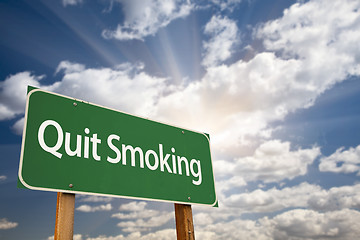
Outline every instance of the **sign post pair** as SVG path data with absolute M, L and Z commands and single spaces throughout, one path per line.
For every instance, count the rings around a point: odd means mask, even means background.
M 28 189 L 58 192 L 72 194 L 87 194 L 114 197 L 120 197 L 170 202 L 182 205 L 196 204 L 212 206 L 217 205 L 210 149 L 209 137 L 205 134 L 131 115 L 116 110 L 57 94 L 38 89 L 31 89 L 28 93 L 21 155 L 19 167 L 19 185 Z

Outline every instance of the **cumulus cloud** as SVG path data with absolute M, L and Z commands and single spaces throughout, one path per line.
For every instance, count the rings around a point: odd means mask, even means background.
M 133 219 L 148 218 L 157 216 L 159 213 L 160 212 L 155 210 L 149 209 L 145 209 L 147 210 L 136 211 L 129 213 L 117 213 L 112 215 L 113 218 L 124 219 Z
M 198 237 L 198 235 L 204 235 L 208 237 L 204 239 L 212 240 L 221 239 L 227 239 L 231 240 L 239 239 L 239 236 L 244 239 L 251 239 L 270 240 L 271 238 L 268 232 L 270 230 L 262 226 L 255 221 L 249 220 L 244 220 L 237 219 L 229 221 L 221 221 L 214 224 L 209 225 L 205 225 L 202 227 L 197 229 L 195 232 L 196 240 Z
M 321 211 L 340 210 L 346 208 L 360 209 L 360 196 L 359 192 L 360 188 L 360 184 L 355 184 L 357 185 L 351 186 L 334 187 L 327 190 L 315 191 L 309 195 L 309 199 L 307 201 L 309 208 Z
M 247 136 L 256 136 L 269 137 L 269 131 L 264 131 L 270 121 L 282 119 L 288 111 L 303 107 L 308 100 L 296 92 L 302 91 L 291 86 L 297 71 L 293 71 L 299 63 L 295 61 L 287 61 L 276 58 L 273 53 L 261 53 L 249 62 L 240 61 L 228 66 L 210 67 L 200 82 L 193 82 L 181 89 L 158 100 L 155 117 L 174 121 L 179 124 L 209 132 L 216 135 L 212 140 L 215 146 L 221 149 L 230 146 L 237 148 L 241 145 L 248 144 Z
M 298 176 L 305 175 L 307 172 L 307 167 L 313 163 L 316 158 L 320 155 L 320 147 L 314 147 L 310 149 L 298 149 L 294 151 L 290 151 L 290 142 L 281 142 L 278 140 L 270 140 L 260 145 L 255 151 L 254 155 L 237 159 L 234 174 L 241 176 L 247 181 L 262 181 L 266 183 L 273 182 L 277 182 L 286 179 L 293 179 Z
M 263 143 L 255 150 L 253 155 L 235 159 L 215 161 L 213 165 L 217 181 L 216 182 L 217 195 L 221 202 L 226 205 L 229 204 L 235 206 L 247 206 L 242 202 L 237 202 L 239 196 L 248 196 L 245 194 L 233 195 L 229 198 L 229 192 L 238 192 L 243 187 L 247 185 L 251 182 L 273 183 L 277 183 L 284 180 L 289 180 L 308 174 L 308 167 L 314 163 L 315 159 L 321 155 L 319 146 L 308 149 L 303 149 L 299 148 L 294 150 L 290 150 L 290 142 L 282 142 L 278 140 L 271 140 Z M 263 205 L 268 201 L 274 201 L 280 204 L 280 201 L 276 201 L 272 196 L 268 199 L 262 199 L 258 196 L 264 196 L 262 190 L 258 190 L 256 199 L 261 199 Z M 249 212 L 254 206 L 249 206 Z M 253 197 L 251 196 L 248 201 L 252 201 Z
M 228 10 L 233 11 L 233 10 L 238 4 L 242 2 L 242 0 L 212 0 L 210 1 L 217 5 L 218 5 L 222 11 L 224 10 Z
M 126 204 L 122 204 L 118 209 L 123 212 L 117 213 L 112 215 L 113 218 L 115 218 L 123 220 L 116 225 L 121 228 L 125 232 L 141 232 L 148 231 L 153 228 L 162 226 L 172 219 L 174 219 L 174 212 L 161 211 L 150 209 L 146 209 L 147 202 L 138 202 L 134 201 Z M 121 213 L 126 212 L 128 213 Z
M 247 183 L 242 176 L 235 175 L 225 180 L 220 180 L 216 181 L 216 187 L 218 199 L 220 197 L 221 200 L 223 200 L 223 197 L 226 192 L 230 190 L 235 190 L 240 188 L 238 187 L 242 187 L 247 185 Z M 232 176 L 231 175 L 232 173 L 232 169 L 228 169 L 228 173 L 226 177 Z
M 346 209 L 346 210 L 322 213 L 311 210 L 297 209 L 286 212 L 275 217 L 268 222 L 265 220 L 266 224 L 270 224 L 273 229 L 273 234 L 274 239 L 295 239 L 293 240 L 302 239 L 352 239 L 356 238 L 360 234 L 359 229 L 360 225 L 357 220 L 360 220 L 360 212 L 353 210 Z
M 134 67 L 128 64 L 124 64 L 113 69 L 107 68 L 87 68 L 83 65 L 66 61 L 62 61 L 58 66 L 56 72 L 63 72 L 64 75 L 61 81 L 48 85 L 42 85 L 40 81 L 45 76 L 38 76 L 34 75 L 29 72 L 21 72 L 10 76 L 0 83 L 0 120 L 12 119 L 25 113 L 26 91 L 27 85 L 33 86 L 85 100 L 135 114 L 147 116 L 154 110 L 154 106 L 158 99 L 166 89 L 165 78 L 161 78 L 153 77 L 143 72 L 141 66 L 137 65 Z M 13 127 L 16 133 L 22 133 L 24 119 L 19 119 Z
M 336 1 L 335 6 L 324 1 L 312 1 L 304 3 L 297 3 L 284 13 L 283 17 L 258 26 L 253 36 L 264 43 L 265 51 L 257 54 L 248 61 L 240 60 L 230 65 L 225 65 L 209 67 L 201 81 L 193 82 L 174 92 L 159 99 L 156 108 L 156 117 L 174 121 L 180 124 L 209 132 L 216 136 L 211 139 L 217 151 L 223 150 L 224 154 L 234 153 L 239 155 L 240 146 L 252 145 L 251 137 L 269 138 L 271 134 L 270 123 L 276 120 L 281 120 L 291 112 L 312 106 L 319 95 L 339 82 L 344 81 L 350 75 L 359 75 L 358 64 L 360 53 L 356 39 L 360 33 L 358 9 L 359 1 Z
M 7 178 L 8 177 L 4 175 L 0 175 L 0 182 L 5 181 Z
M 119 24 L 115 30 L 110 30 L 108 29 L 104 30 L 102 34 L 104 38 L 110 39 L 112 38 L 120 40 L 128 40 L 137 39 L 142 40 L 147 36 L 156 34 L 159 29 L 167 26 L 171 22 L 176 19 L 186 17 L 190 13 L 194 6 L 189 1 L 175 0 L 168 0 L 164 1 L 156 0 L 117 0 L 123 5 L 125 17 L 125 20 L 123 24 Z
M 360 6 L 359 1 L 350 0 L 342 1 L 335 1 L 330 4 L 325 0 L 318 0 L 305 3 L 296 3 L 286 10 L 283 17 L 266 23 L 257 30 L 257 37 L 263 39 L 266 49 L 281 53 L 282 57 L 287 59 L 294 58 L 301 60 L 304 64 L 302 66 L 303 70 L 298 79 L 311 78 L 307 87 L 312 88 L 319 87 L 318 91 L 324 91 L 328 86 L 343 79 L 349 74 L 359 75 L 359 51 L 356 44 L 360 36 L 360 17 L 358 13 Z M 323 81 L 329 84 L 318 84 Z
M 0 230 L 5 230 L 15 228 L 18 226 L 18 223 L 14 222 L 11 222 L 9 221 L 5 218 L 1 218 L 0 221 Z
M 23 132 L 25 122 L 25 118 L 23 117 L 21 118 L 15 122 L 15 123 L 12 127 L 13 132 L 18 135 L 21 135 Z
M 306 183 L 301 183 L 300 185 L 292 187 L 286 187 L 281 189 L 273 188 L 266 191 L 259 189 L 249 193 L 233 194 L 224 200 L 227 206 L 232 207 L 237 207 L 240 212 L 271 212 L 278 211 L 290 208 L 310 208 L 319 211 L 327 211 L 340 210 L 348 208 L 360 208 L 360 195 L 359 193 L 360 185 L 336 187 L 326 190 L 317 185 Z
M 173 121 L 177 124 L 211 133 L 216 136 L 211 139 L 216 148 L 228 154 L 243 146 L 252 144 L 251 137 L 270 138 L 269 123 L 278 120 L 282 120 L 288 113 L 312 105 L 314 101 L 325 89 L 330 88 L 336 81 L 345 80 L 345 75 L 334 80 L 334 75 L 320 77 L 314 76 L 303 78 L 307 71 L 303 68 L 304 62 L 298 59 L 280 59 L 271 51 L 258 54 L 248 62 L 239 61 L 229 66 L 210 67 L 201 81 L 192 83 L 180 90 L 159 99 L 156 108 L 156 117 L 168 121 Z M 330 55 L 324 58 L 331 58 Z M 323 71 L 323 69 L 316 70 Z
M 275 188 L 265 191 L 258 189 L 250 193 L 235 194 L 231 195 L 227 198 L 225 202 L 230 206 L 237 207 L 241 208 L 243 212 L 270 212 L 277 211 L 288 208 L 293 207 L 306 207 L 308 199 L 310 194 L 320 191 L 322 189 L 318 186 L 312 185 L 307 183 L 303 183 L 298 186 L 290 188 L 285 188 L 280 190 Z
M 93 238 L 86 238 L 86 240 L 145 240 L 149 239 L 166 240 L 172 240 L 176 238 L 176 233 L 174 229 L 165 229 L 161 230 L 146 234 L 142 234 L 139 232 L 135 232 L 128 234 L 130 235 L 125 236 L 121 234 L 116 236 L 101 236 Z
M 83 212 L 93 212 L 104 211 L 108 211 L 112 210 L 112 205 L 109 203 L 105 205 L 92 206 L 88 205 L 82 205 L 76 208 L 76 210 Z
M 331 155 L 327 157 L 323 157 L 320 159 L 319 170 L 323 172 L 347 173 L 355 173 L 360 174 L 359 169 L 360 171 L 360 145 L 359 145 L 355 148 L 350 147 L 348 150 L 344 150 L 344 148 L 343 147 L 336 150 L 336 152 Z
M 31 73 L 27 71 L 8 76 L 4 81 L 0 82 L 0 120 L 6 120 L 11 119 L 15 117 L 20 114 L 23 114 L 25 109 L 26 95 L 26 86 L 29 85 L 36 86 L 40 86 L 40 80 L 44 78 L 44 76 L 36 76 Z
M 209 240 L 222 239 L 238 239 L 240 235 L 245 239 L 260 239 L 267 240 L 276 239 L 283 240 L 318 239 L 354 239 L 359 233 L 359 223 L 352 224 L 352 222 L 360 218 L 360 213 L 355 210 L 345 209 L 341 211 L 334 211 L 323 213 L 312 210 L 300 209 L 294 209 L 278 215 L 272 218 L 264 217 L 255 221 L 251 220 L 245 220 L 237 219 L 229 221 L 222 221 L 212 224 L 199 226 L 195 234 L 207 234 Z
M 138 232 L 145 231 L 149 231 L 151 228 L 160 227 L 162 226 L 168 222 L 172 219 L 174 219 L 174 214 L 172 211 L 171 213 L 159 212 L 157 216 L 154 216 L 147 219 L 146 218 L 142 218 L 134 220 L 126 221 L 122 221 L 117 224 L 118 227 L 121 227 L 124 232 L 129 232 L 140 231 Z
M 217 154 L 226 154 L 235 159 L 241 153 L 241 146 L 256 147 L 253 138 L 271 138 L 270 122 L 281 120 L 289 113 L 312 105 L 318 96 L 337 82 L 345 80 L 349 74 L 357 74 L 357 62 L 359 51 L 356 40 L 346 39 L 346 49 L 343 49 L 342 38 L 336 38 L 332 35 L 342 36 L 353 34 L 359 34 L 358 17 L 354 11 L 357 3 L 340 4 L 341 15 L 331 9 L 327 12 L 320 12 L 327 22 L 340 21 L 340 25 L 323 24 L 323 20 L 315 13 L 317 5 L 310 3 L 295 4 L 283 17 L 258 27 L 255 36 L 264 42 L 265 52 L 258 53 L 254 58 L 248 61 L 239 60 L 233 64 L 209 67 L 202 79 L 175 88 L 163 78 L 153 77 L 138 69 L 130 71 L 128 66 L 123 69 L 97 68 L 84 68 L 81 64 L 65 62 L 59 63 L 58 72 L 63 71 L 65 76 L 61 80 L 47 88 L 71 96 L 134 113 L 193 129 L 211 133 L 213 145 Z M 334 34 L 317 34 L 316 40 L 300 44 L 291 37 L 295 30 L 295 36 L 302 36 L 302 30 L 305 34 L 313 28 L 315 32 L 322 31 L 323 27 Z M 0 106 L 0 117 L 9 119 L 24 111 L 22 109 L 14 108 L 8 100 Z M 294 20 L 307 19 L 311 24 L 294 24 Z M 6 80 L 19 87 L 18 82 L 12 81 L 13 77 Z M 288 18 L 294 25 L 287 25 Z M 30 76 L 33 81 L 40 77 Z M 337 58 L 340 54 L 346 61 Z M 325 9 L 332 4 L 324 4 Z M 12 90 L 8 89 L 7 93 L 11 95 Z M 326 41 L 332 44 L 321 44 Z M 331 26 L 337 29 L 332 30 Z
M 126 204 L 122 204 L 119 208 L 120 211 L 143 211 L 145 208 L 147 204 L 146 202 L 138 202 L 134 201 Z
M 166 87 L 164 78 L 158 78 L 150 76 L 144 72 L 133 68 L 129 65 L 125 65 L 121 68 L 109 69 L 111 68 L 88 68 L 84 69 L 76 64 L 62 63 L 58 66 L 66 72 L 62 80 L 48 87 L 49 89 L 85 100 L 97 103 L 132 113 L 145 115 L 150 114 L 157 100 Z
M 277 212 L 284 212 L 293 209 L 310 209 L 314 211 L 325 213 L 335 211 L 345 211 L 348 209 L 359 209 L 360 205 L 359 201 L 360 197 L 359 190 L 360 184 L 350 186 L 334 187 L 329 189 L 325 189 L 318 185 L 305 182 L 295 186 L 279 188 L 274 187 L 266 190 L 259 189 L 249 192 L 238 193 L 236 190 L 229 191 L 227 195 L 221 194 L 219 200 L 220 204 L 220 208 L 214 209 L 198 206 L 194 206 L 194 223 L 197 230 L 205 229 L 210 230 L 204 225 L 215 225 L 218 223 L 229 223 L 231 220 L 236 219 L 242 222 L 246 216 L 256 213 L 261 214 L 265 214 Z M 249 228 L 247 234 L 253 234 Z M 255 221 L 251 224 L 259 225 Z M 227 239 L 225 238 L 215 238 L 218 239 Z M 259 239 L 257 238 L 248 238 L 251 239 Z
M 196 231 L 195 230 L 196 239 L 216 240 L 221 239 L 236 240 L 240 237 L 246 239 L 272 240 L 273 239 L 285 240 L 319 239 L 352 240 L 357 238 L 360 233 L 360 213 L 355 210 L 346 209 L 342 211 L 334 211 L 323 213 L 312 210 L 300 209 L 294 209 L 278 215 L 272 218 L 264 217 L 257 220 L 246 220 L 236 219 L 228 221 L 220 221 L 210 224 L 195 225 Z M 168 240 L 176 238 L 176 234 L 174 229 L 165 229 L 146 234 L 142 234 L 139 232 L 134 232 L 128 235 L 106 236 L 101 236 L 93 238 L 85 238 L 88 240 L 124 240 L 147 239 L 155 239 Z
M 85 65 L 77 63 L 75 63 L 68 61 L 62 61 L 58 66 L 55 73 L 56 74 L 63 70 L 65 74 L 76 73 L 76 72 L 80 72 L 85 70 Z
M 204 33 L 210 36 L 210 40 L 203 43 L 205 54 L 203 59 L 202 64 L 207 67 L 211 66 L 215 66 L 231 57 L 231 56 L 235 43 L 239 44 L 238 33 L 238 29 L 236 23 L 232 20 L 225 17 L 217 16 L 213 16 L 209 22 L 205 26 Z

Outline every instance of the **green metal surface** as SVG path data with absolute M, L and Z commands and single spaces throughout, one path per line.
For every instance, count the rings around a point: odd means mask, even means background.
M 28 94 L 25 124 L 19 172 L 19 181 L 27 188 L 37 190 L 68 192 L 155 200 L 194 204 L 216 205 L 216 196 L 208 135 L 138 117 L 64 96 L 33 88 Z M 126 148 L 134 149 L 134 155 Z M 80 150 L 76 152 L 78 146 Z

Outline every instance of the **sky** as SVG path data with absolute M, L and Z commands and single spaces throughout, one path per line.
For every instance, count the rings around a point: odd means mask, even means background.
M 196 1 L 158 0 L 28 0 L 10 1 L 1 0 L 0 6 L 0 239 L 53 239 L 56 208 L 56 193 L 16 188 L 27 90 L 28 85 L 152 119 L 210 134 L 213 167 L 219 208 L 192 205 L 196 239 L 292 239 L 356 239 L 360 234 L 360 80 L 360 2 L 356 0 L 265 1 L 255 0 Z M 173 203 L 82 195 L 77 195 L 75 205 L 74 240 L 176 239 Z

